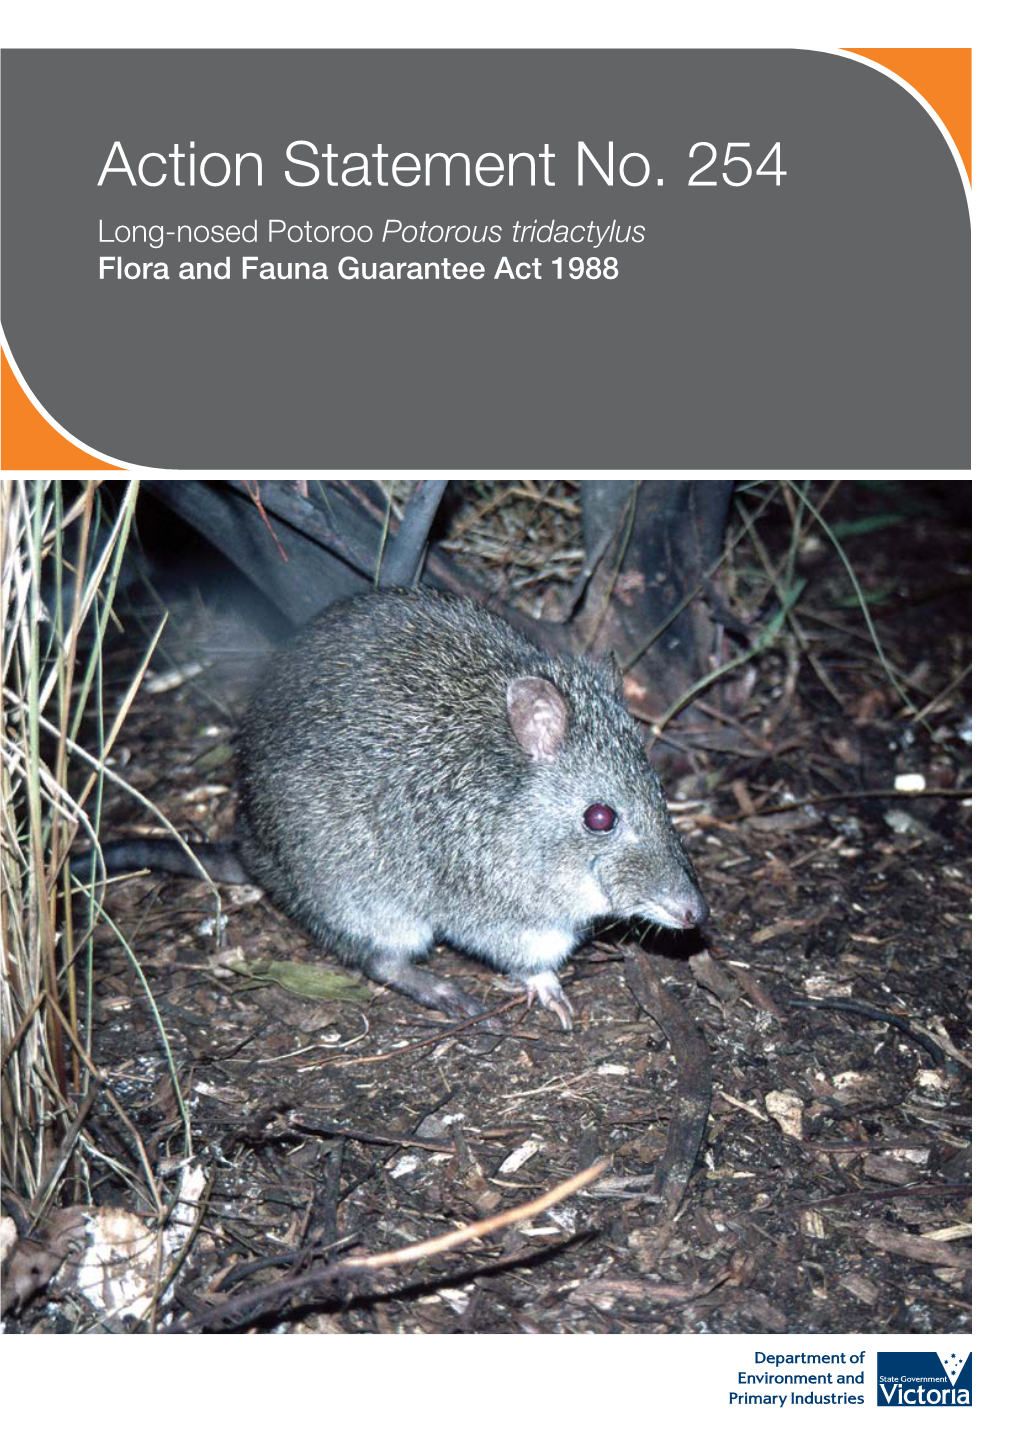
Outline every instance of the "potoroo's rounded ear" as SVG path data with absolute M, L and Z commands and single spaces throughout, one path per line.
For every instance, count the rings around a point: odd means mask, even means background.
M 566 699 L 552 682 L 536 676 L 525 676 L 512 679 L 507 688 L 507 710 L 511 728 L 515 737 L 527 755 L 533 759 L 549 758 L 555 755 L 566 739 L 569 725 L 569 709 Z

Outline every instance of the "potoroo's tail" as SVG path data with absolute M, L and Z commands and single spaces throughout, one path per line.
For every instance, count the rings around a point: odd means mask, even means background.
M 192 859 L 175 840 L 168 838 L 132 838 L 105 844 L 101 850 L 107 876 L 114 876 L 142 870 L 149 870 L 192 877 L 202 876 Z M 242 865 L 232 842 L 188 843 L 213 881 L 229 884 L 252 884 Z M 90 881 L 93 873 L 94 853 L 90 851 L 71 859 L 71 873 L 78 881 Z

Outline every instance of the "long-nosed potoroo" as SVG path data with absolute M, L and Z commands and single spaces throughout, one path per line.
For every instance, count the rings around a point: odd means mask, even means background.
M 461 989 L 417 964 L 439 939 L 479 958 L 520 982 L 569 1029 L 572 1012 L 556 973 L 598 918 L 637 918 L 670 928 L 692 928 L 704 922 L 708 910 L 613 670 L 601 661 L 548 655 L 479 605 L 435 589 L 376 591 L 330 606 L 273 657 L 253 693 L 237 742 L 239 798 L 236 841 L 193 848 L 216 881 L 252 880 L 337 958 L 424 1004 L 458 1016 L 477 1015 L 483 1007 Z M 103 846 L 108 871 L 141 865 L 193 875 L 194 865 L 173 841 L 147 840 Z

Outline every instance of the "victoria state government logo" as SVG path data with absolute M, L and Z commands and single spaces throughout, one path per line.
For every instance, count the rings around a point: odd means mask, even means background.
M 939 1353 L 931 1351 L 895 1352 L 878 1351 L 877 1356 L 877 1401 L 879 1406 L 972 1406 L 972 1354 L 948 1351 Z

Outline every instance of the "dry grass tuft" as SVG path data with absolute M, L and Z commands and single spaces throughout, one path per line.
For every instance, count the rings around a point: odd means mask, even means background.
M 93 930 L 102 913 L 102 887 L 85 892 L 85 910 L 73 909 L 68 857 L 75 838 L 95 841 L 95 820 L 107 781 L 123 785 L 107 761 L 143 675 L 152 647 L 111 717 L 105 714 L 102 694 L 104 637 L 115 618 L 113 603 L 118 577 L 131 532 L 138 482 L 114 490 L 109 483 L 6 480 L 0 492 L 0 595 L 4 614 L 0 704 L 0 926 L 3 938 L 2 1037 L 2 1178 L 9 1198 L 19 1198 L 25 1221 L 35 1225 L 53 1197 L 87 1202 L 91 1169 L 101 1155 L 86 1124 L 96 1094 L 106 1089 L 91 1060 Z M 138 1185 L 160 1210 L 153 1172 L 137 1136 Z M 123 1156 L 114 1167 L 124 1173 Z

